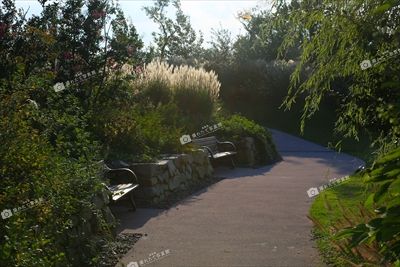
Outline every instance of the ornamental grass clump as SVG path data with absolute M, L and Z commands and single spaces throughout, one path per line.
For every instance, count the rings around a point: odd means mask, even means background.
M 208 72 L 201 68 L 197 69 L 189 66 L 181 66 L 176 68 L 173 74 L 172 79 L 174 101 L 184 114 L 198 119 L 201 121 L 208 121 L 213 112 L 215 104 L 218 98 L 220 86 L 217 76 L 213 71 Z
M 221 85 L 216 74 L 212 70 L 208 72 L 202 68 L 198 69 L 190 66 L 183 65 L 175 68 L 172 81 L 175 91 L 181 89 L 186 88 L 191 90 L 200 91 L 204 91 L 208 94 L 212 101 L 216 101 L 218 99 L 220 87 Z
M 164 62 L 157 60 L 145 66 L 143 73 L 137 81 L 135 81 L 135 86 L 154 104 L 165 103 L 171 100 L 176 104 L 182 113 L 190 117 L 194 117 L 198 119 L 206 121 L 211 117 L 218 97 L 221 84 L 219 83 L 217 75 L 212 71 L 208 72 L 202 68 L 198 69 L 188 66 L 183 66 L 175 67 Z
M 173 66 L 170 66 L 164 62 L 163 62 L 157 60 L 152 62 L 145 66 L 141 75 L 135 81 L 134 85 L 136 89 L 140 91 L 147 101 L 155 105 L 168 103 L 172 99 L 171 82 L 171 77 L 173 73 Z

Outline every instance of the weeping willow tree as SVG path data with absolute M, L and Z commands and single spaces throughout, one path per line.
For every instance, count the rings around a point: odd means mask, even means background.
M 347 239 L 348 251 L 356 247 L 375 242 L 379 259 L 373 263 L 382 266 L 400 266 L 400 148 L 399 144 L 400 130 L 400 11 L 400 0 L 352 0 L 292 1 L 289 5 L 284 0 L 275 1 L 276 12 L 273 23 L 265 22 L 263 34 L 267 36 L 274 28 L 286 25 L 287 31 L 279 51 L 282 57 L 290 47 L 300 44 L 301 52 L 296 69 L 292 75 L 290 87 L 284 105 L 289 109 L 300 95 L 305 96 L 301 125 L 302 130 L 307 119 L 317 112 L 322 99 L 328 95 L 335 95 L 341 103 L 337 112 L 336 131 L 350 137 L 358 138 L 358 135 L 363 129 L 376 134 L 375 144 L 380 144 L 382 155 L 376 159 L 373 165 L 357 175 L 363 177 L 365 182 L 374 185 L 375 190 L 369 195 L 366 205 L 374 204 L 375 209 L 371 219 L 363 223 L 343 229 L 336 234 L 336 239 Z M 371 260 L 368 255 L 364 259 L 366 264 Z
M 328 95 L 335 95 L 341 103 L 337 114 L 336 131 L 347 137 L 353 137 L 357 139 L 361 130 L 365 130 L 375 133 L 377 144 L 393 146 L 398 146 L 398 140 L 400 136 L 400 85 L 399 81 L 400 71 L 400 13 L 400 1 L 364 0 L 329 0 L 317 1 L 313 0 L 299 1 L 293 1 L 289 4 L 282 0 L 275 1 L 274 22 L 266 21 L 263 28 L 263 39 L 277 28 L 286 26 L 286 34 L 279 50 L 279 56 L 284 57 L 286 51 L 294 46 L 300 45 L 302 53 L 298 59 L 299 63 L 291 77 L 291 85 L 283 106 L 289 109 L 301 94 L 306 97 L 301 122 L 301 130 L 303 131 L 306 120 L 312 116 L 318 109 L 322 99 Z

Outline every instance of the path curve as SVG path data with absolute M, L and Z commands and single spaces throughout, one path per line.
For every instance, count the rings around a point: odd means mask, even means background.
M 312 201 L 305 192 L 311 187 L 326 184 L 331 178 L 340 177 L 351 173 L 364 162 L 349 155 L 337 153 L 318 145 L 276 130 L 271 130 L 275 143 L 284 160 L 276 164 L 256 169 L 238 168 L 234 170 L 221 169 L 215 174 L 227 178 L 193 195 L 167 211 L 151 209 L 139 209 L 136 213 L 124 214 L 121 219 L 123 232 L 147 233 L 147 237 L 140 239 L 121 261 L 125 264 L 149 258 L 149 254 L 153 252 L 158 253 L 170 249 L 169 255 L 144 266 L 179 266 L 186 267 L 197 266 L 201 267 L 212 266 L 275 266 L 322 266 L 310 232 L 313 224 L 306 217 Z

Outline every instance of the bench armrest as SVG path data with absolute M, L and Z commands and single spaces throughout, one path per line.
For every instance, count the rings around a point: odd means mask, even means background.
M 213 154 L 214 155 L 212 151 L 209 147 L 205 146 L 201 146 L 202 149 L 207 151 L 209 155 L 213 158 Z
M 226 142 L 221 142 L 217 141 L 217 144 L 220 145 L 230 145 L 233 149 L 234 152 L 238 151 L 237 150 L 235 145 L 231 142 L 225 141 Z
M 118 172 L 125 172 L 129 173 L 132 178 L 132 181 L 137 184 L 138 184 L 138 179 L 136 175 L 133 171 L 128 168 L 121 168 L 113 169 L 107 168 L 109 169 L 106 169 L 105 175 L 109 174 L 107 173 Z M 109 179 L 111 179 L 110 177 Z
M 111 188 L 109 187 L 110 186 L 103 182 L 101 183 L 104 188 L 107 189 L 108 193 L 111 194 Z

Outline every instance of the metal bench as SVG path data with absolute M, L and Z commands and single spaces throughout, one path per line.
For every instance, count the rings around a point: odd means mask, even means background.
M 210 158 L 214 160 L 216 160 L 222 158 L 229 157 L 231 161 L 232 168 L 235 168 L 235 164 L 233 158 L 236 154 L 237 154 L 235 145 L 231 142 L 219 142 L 215 136 L 210 136 L 212 137 L 207 137 L 195 139 L 192 140 L 193 143 L 199 146 L 208 152 Z M 229 150 L 221 148 L 228 146 L 231 148 Z
M 120 200 L 125 196 L 128 195 L 130 202 L 132 206 L 132 211 L 136 211 L 136 204 L 134 200 L 134 190 L 139 186 L 137 177 L 133 171 L 128 168 L 117 168 L 113 169 L 109 167 L 103 162 L 104 167 L 103 174 L 104 178 L 109 179 L 109 185 L 105 185 L 107 189 L 111 192 L 111 199 L 114 203 Z

